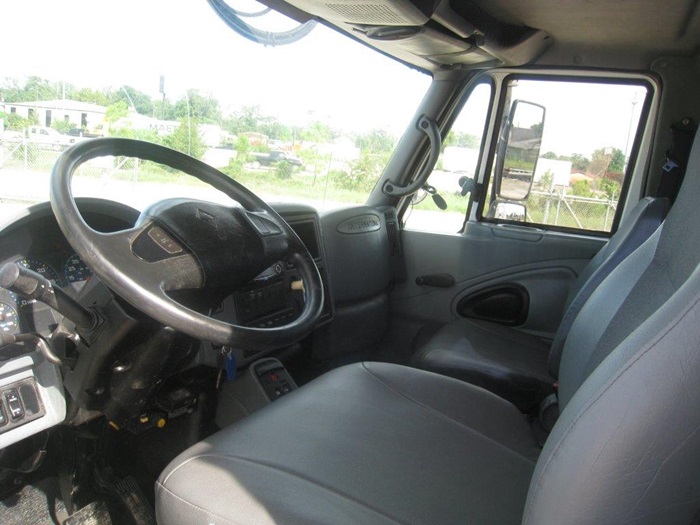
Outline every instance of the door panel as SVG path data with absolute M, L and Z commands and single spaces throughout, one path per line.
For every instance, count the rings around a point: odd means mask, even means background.
M 424 323 L 443 324 L 459 317 L 458 305 L 464 298 L 487 289 L 508 284 L 522 287 L 529 298 L 527 319 L 519 327 L 524 330 L 544 336 L 551 336 L 556 329 L 563 313 L 563 306 L 571 284 L 582 269 L 604 244 L 605 239 L 543 231 L 525 227 L 511 228 L 506 232 L 502 226 L 483 223 L 468 223 L 464 234 L 438 234 L 406 230 L 402 232 L 407 274 L 406 281 L 396 286 L 391 295 L 392 312 L 397 315 L 404 315 Z M 416 284 L 416 276 L 442 273 L 453 276 L 456 284 L 448 289 Z

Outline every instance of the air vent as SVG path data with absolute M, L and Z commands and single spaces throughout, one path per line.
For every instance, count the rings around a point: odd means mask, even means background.
M 340 15 L 344 20 L 355 23 L 372 24 L 402 25 L 404 21 L 399 15 L 384 5 L 370 4 L 325 4 L 331 9 Z

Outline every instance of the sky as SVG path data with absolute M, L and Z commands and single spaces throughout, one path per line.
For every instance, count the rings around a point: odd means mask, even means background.
M 576 153 L 589 157 L 596 149 L 610 147 L 619 149 L 625 153 L 631 148 L 647 89 L 638 85 L 615 85 L 603 83 L 520 80 L 513 89 L 512 100 L 522 100 L 540 104 L 546 107 L 544 130 L 541 148 L 541 154 L 551 151 L 561 156 L 569 156 Z M 453 129 L 478 136 L 482 134 L 491 92 L 486 85 L 481 85 L 474 90 L 455 122 Z
M 121 0 L 113 5 L 94 0 L 5 0 L 1 13 L 5 22 L 1 34 L 0 77 L 20 78 L 34 75 L 83 87 L 116 89 L 127 84 L 158 98 L 160 75 L 164 75 L 167 98 L 178 100 L 189 87 L 218 98 L 225 112 L 231 113 L 244 106 L 259 105 L 265 114 L 277 116 L 285 124 L 302 126 L 319 119 L 342 131 L 361 132 L 376 128 L 387 129 L 397 137 L 402 134 L 429 85 L 430 78 L 319 25 L 305 38 L 289 46 L 267 47 L 246 40 L 226 27 L 204 0 Z M 643 92 L 628 86 L 569 86 L 564 90 L 560 82 L 520 82 L 515 97 L 548 106 L 542 150 L 564 155 L 579 153 L 589 156 L 598 147 L 615 147 L 627 152 L 630 121 L 635 125 L 642 107 Z M 453 129 L 479 135 L 489 100 L 487 92 L 482 92 L 468 103 Z M 272 29 L 287 29 L 291 23 L 273 15 L 260 22 Z M 236 7 L 249 12 L 257 9 L 251 0 L 235 0 Z
M 429 85 L 430 78 L 318 25 L 307 38 L 289 46 L 267 47 L 249 42 L 226 27 L 204 0 L 120 0 L 113 5 L 103 1 L 87 0 L 5 0 L 1 12 L 5 22 L 0 36 L 3 52 L 0 58 L 0 77 L 19 78 L 34 75 L 83 87 L 117 89 L 122 85 L 129 85 L 158 98 L 160 75 L 165 75 L 166 96 L 175 101 L 190 87 L 217 97 L 225 111 L 234 111 L 245 105 L 260 105 L 265 113 L 275 115 L 287 123 L 301 125 L 317 119 L 329 121 L 334 127 L 350 130 L 364 130 L 382 126 L 398 135 L 404 130 Z M 253 10 L 247 1 L 240 9 Z

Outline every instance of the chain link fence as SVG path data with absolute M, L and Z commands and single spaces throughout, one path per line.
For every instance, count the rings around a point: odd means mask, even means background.
M 618 196 L 613 195 L 609 198 L 584 197 L 567 193 L 567 188 L 549 192 L 532 190 L 527 202 L 527 218 L 528 222 L 564 227 L 598 231 L 610 231 L 616 213 Z

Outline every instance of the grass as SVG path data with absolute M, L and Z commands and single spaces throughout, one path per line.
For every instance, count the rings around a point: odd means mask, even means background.
M 253 170 L 244 168 L 234 179 L 254 192 L 267 195 L 277 195 L 292 199 L 321 200 L 353 204 L 360 204 L 366 201 L 368 191 L 346 189 L 335 186 L 326 173 L 316 174 L 304 171 L 294 171 L 290 178 L 282 179 L 277 177 L 275 168 Z M 100 178 L 106 175 L 112 178 L 131 181 L 136 176 L 138 182 L 200 186 L 207 185 L 193 177 L 152 162 L 141 161 L 135 173 L 134 159 L 127 159 L 118 170 L 86 164 L 80 168 L 79 176 L 84 177 Z M 558 207 L 556 196 L 551 199 L 548 214 L 546 210 L 546 197 L 538 195 L 532 195 L 523 203 L 527 204 L 529 220 L 535 223 L 553 225 L 578 229 L 579 225 L 571 211 L 563 202 Z M 569 202 L 583 229 L 597 231 L 609 231 L 615 214 L 611 209 L 606 222 L 606 204 Z M 29 147 L 27 154 L 27 166 L 33 170 L 49 172 L 61 152 Z M 439 192 L 447 204 L 447 211 L 466 214 L 468 199 L 457 193 Z M 24 149 L 20 148 L 5 160 L 4 167 L 24 169 Z M 437 205 L 428 195 L 424 200 L 415 206 L 416 210 L 438 211 Z

